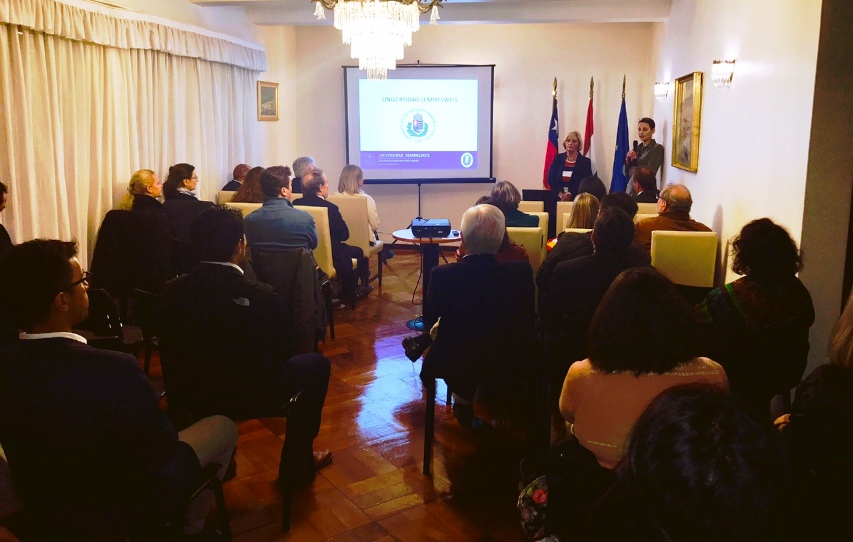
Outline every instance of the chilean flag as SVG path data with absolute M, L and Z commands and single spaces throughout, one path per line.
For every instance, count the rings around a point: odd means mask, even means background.
M 543 176 L 543 185 L 545 189 L 550 189 L 548 181 L 548 173 L 552 163 L 558 153 L 558 144 L 559 132 L 558 115 L 556 91 L 553 96 L 552 113 L 549 126 L 548 141 L 545 158 Z

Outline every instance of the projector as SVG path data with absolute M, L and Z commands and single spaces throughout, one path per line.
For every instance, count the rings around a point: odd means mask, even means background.
M 412 221 L 411 229 L 414 237 L 425 238 L 441 238 L 449 236 L 451 232 L 450 220 L 446 219 L 425 219 L 417 218 Z

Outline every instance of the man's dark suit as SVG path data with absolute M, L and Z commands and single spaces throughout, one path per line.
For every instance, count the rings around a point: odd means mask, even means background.
M 328 209 L 328 214 L 331 239 L 333 263 L 336 271 L 340 277 L 342 288 L 342 297 L 346 299 L 355 295 L 356 284 L 358 276 L 353 270 L 352 259 L 356 258 L 359 263 L 364 257 L 362 250 L 345 243 L 349 236 L 349 231 L 337 205 L 315 195 L 306 195 L 292 203 L 296 206 L 303 206 L 324 207 Z
M 656 203 L 658 199 L 657 195 L 655 190 L 645 190 L 638 194 L 633 194 L 632 196 L 634 200 L 638 203 Z
M 222 187 L 221 191 L 236 191 L 243 185 L 238 180 L 232 179 Z
M 0 223 L 0 259 L 12 248 L 13 244 L 9 235 L 7 231 L 4 226 Z
M 170 407 L 175 407 L 177 415 L 186 414 L 193 420 L 214 414 L 221 414 L 236 419 L 277 416 L 289 397 L 302 390 L 297 409 L 289 414 L 287 435 L 282 454 L 282 468 L 313 468 L 312 443 L 319 431 L 320 417 L 329 381 L 329 361 L 320 354 L 312 353 L 290 357 L 292 350 L 285 331 L 291 326 L 272 286 L 247 279 L 236 269 L 228 265 L 202 262 L 190 273 L 169 281 L 161 294 L 161 317 L 160 350 Z
M 615 257 L 596 252 L 591 255 L 565 261 L 558 263 L 554 269 L 549 288 L 541 300 L 539 311 L 541 324 L 546 336 L 547 350 L 554 369 L 554 384 L 562 383 L 570 363 L 587 358 L 586 334 L 594 314 L 605 293 L 617 276 L 626 269 L 635 266 L 628 257 Z
M 158 521 L 181 511 L 181 500 L 188 497 L 200 472 L 199 461 L 190 445 L 179 441 L 176 430 L 158 407 L 159 396 L 151 387 L 134 357 L 128 354 L 96 349 L 69 338 L 60 337 L 31 340 L 14 339 L 0 350 L 0 439 L 8 458 L 16 488 L 42 528 L 57 531 L 38 539 L 68 540 L 72 539 L 93 539 L 143 525 L 156 525 Z
M 510 397 L 535 374 L 540 360 L 535 337 L 534 290 L 532 271 L 528 261 L 497 262 L 492 255 L 466 255 L 461 262 L 436 267 L 432 272 L 428 295 L 429 301 L 423 320 L 429 327 L 440 317 L 438 335 L 425 359 L 421 374 L 422 379 L 443 378 L 453 392 L 468 400 L 472 399 L 476 390 L 480 386 L 480 400 L 487 401 Z

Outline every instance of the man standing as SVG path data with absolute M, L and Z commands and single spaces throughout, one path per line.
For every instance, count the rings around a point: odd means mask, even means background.
M 133 355 L 93 348 L 71 329 L 88 317 L 88 273 L 83 272 L 76 257 L 77 243 L 39 239 L 12 247 L 1 270 L 3 283 L 20 287 L 3 289 L 2 298 L 18 329 L 27 331 L 0 348 L 0 437 L 19 492 L 27 509 L 38 519 L 39 539 L 65 540 L 102 539 L 112 536 L 137 532 L 174 516 L 193 490 L 202 467 L 212 462 L 223 465 L 218 474 L 222 478 L 237 440 L 235 423 L 222 416 L 207 417 L 178 433 L 158 407 L 159 395 L 152 389 Z M 188 511 L 186 531 L 193 534 L 202 530 L 209 504 L 209 496 L 195 500 Z
M 292 182 L 292 191 L 298 193 L 303 193 L 302 180 L 309 171 L 316 169 L 315 161 L 312 157 L 304 156 L 296 159 L 292 164 L 292 169 L 295 176 Z
M 349 238 L 349 231 L 337 205 L 328 201 L 329 188 L 327 178 L 321 169 L 315 169 L 305 174 L 303 178 L 303 197 L 297 200 L 294 205 L 301 206 L 325 207 L 328 211 L 333 263 L 336 271 L 341 281 L 341 299 L 352 306 L 356 297 L 361 298 L 369 294 L 374 288 L 369 285 L 364 285 L 357 289 L 356 284 L 359 276 L 363 276 L 364 254 L 360 248 L 348 245 L 344 242 Z M 352 262 L 355 258 L 358 262 L 358 270 L 354 272 Z
M 233 171 L 233 179 L 227 183 L 222 189 L 224 191 L 237 191 L 242 185 L 250 169 L 250 166 L 246 164 L 238 164 Z
M 634 243 L 647 251 L 651 251 L 651 241 L 652 231 L 658 230 L 679 231 L 702 231 L 707 232 L 712 231 L 708 226 L 691 219 L 689 214 L 693 203 L 691 195 L 686 186 L 679 184 L 668 184 L 661 192 L 657 204 L 659 216 L 645 219 L 636 224 Z
M 204 211 L 192 225 L 192 250 L 200 262 L 193 271 L 167 283 L 161 296 L 161 320 L 160 349 L 170 407 L 193 418 L 216 413 L 239 419 L 280 416 L 282 408 L 299 392 L 299 397 L 288 413 L 287 431 L 281 454 L 279 482 L 292 487 L 312 482 L 316 471 L 331 463 L 331 452 L 313 452 L 313 441 L 319 432 L 321 413 L 327 390 L 330 371 L 329 360 L 317 353 L 292 356 L 294 348 L 286 332 L 292 325 L 272 286 L 247 279 L 237 264 L 242 261 L 246 250 L 242 216 L 238 211 L 222 206 Z
M 656 180 L 654 175 L 648 167 L 643 166 L 634 169 L 634 172 L 631 178 L 631 182 L 633 187 L 633 192 L 632 196 L 637 203 L 656 203 L 657 199 Z
M 245 231 L 249 245 L 274 250 L 286 250 L 296 248 L 305 248 L 312 250 L 317 247 L 318 239 L 315 223 L 311 215 L 295 208 L 289 200 L 291 195 L 290 181 L 287 169 L 283 166 L 273 166 L 263 171 L 260 180 L 261 188 L 266 198 L 261 208 L 249 214 L 245 220 Z

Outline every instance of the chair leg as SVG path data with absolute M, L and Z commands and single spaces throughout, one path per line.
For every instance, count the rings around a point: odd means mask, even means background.
M 331 340 L 335 340 L 334 322 L 331 293 L 331 285 L 328 281 L 323 284 L 323 292 L 326 308 L 327 317 L 328 323 L 330 330 L 330 334 Z
M 382 287 L 383 269 L 383 260 L 382 256 L 384 253 L 384 247 L 381 252 L 380 250 L 379 256 L 378 275 L 378 284 L 380 288 Z
M 427 395 L 426 400 L 425 425 L 424 452 L 423 474 L 427 476 L 431 476 L 431 470 L 432 448 L 434 436 L 435 406 L 436 380 L 431 379 L 426 384 L 426 391 Z
M 282 491 L 282 532 L 289 532 L 291 527 L 291 513 L 293 488 L 284 488 Z
M 145 343 L 145 352 L 144 369 L 144 373 L 147 378 L 150 372 L 151 352 L 152 345 L 150 340 L 146 338 Z
M 218 529 L 222 535 L 222 540 L 229 542 L 232 540 L 232 536 L 230 526 L 224 495 L 221 483 L 219 483 L 217 478 L 217 483 L 212 484 L 217 510 L 217 515 Z

